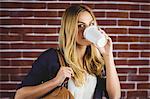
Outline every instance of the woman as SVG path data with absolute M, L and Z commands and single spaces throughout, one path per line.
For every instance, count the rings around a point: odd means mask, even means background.
M 21 85 L 18 89 L 15 97 L 16 99 L 27 98 L 31 99 L 32 98 L 38 98 L 42 96 L 61 84 L 63 83 L 66 78 L 69 78 L 68 83 L 68 88 L 75 98 L 76 99 L 93 99 L 91 98 L 99 99 L 101 95 L 100 91 L 102 86 L 100 83 L 100 78 L 102 74 L 102 71 L 105 64 L 106 73 L 107 77 L 106 78 L 106 89 L 110 98 L 112 99 L 116 99 L 120 98 L 120 86 L 119 81 L 115 67 L 112 50 L 112 42 L 111 38 L 102 30 L 100 29 L 98 30 L 104 33 L 104 34 L 107 38 L 107 44 L 103 47 L 96 47 L 94 44 L 87 40 L 83 37 L 83 33 L 85 29 L 86 28 L 92 25 L 96 25 L 96 20 L 94 15 L 91 10 L 91 9 L 86 6 L 80 5 L 75 5 L 77 6 L 72 6 L 66 9 L 66 10 L 63 16 L 60 30 L 59 43 L 59 48 L 62 53 L 67 64 L 70 64 L 66 67 L 62 66 L 61 68 L 58 61 L 58 59 L 57 54 L 55 49 L 50 49 L 41 54 L 38 58 L 33 64 L 32 68 L 28 75 L 23 81 Z

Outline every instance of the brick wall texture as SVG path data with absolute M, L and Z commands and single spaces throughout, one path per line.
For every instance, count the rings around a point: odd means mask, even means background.
M 113 51 L 115 59 L 116 66 L 118 73 L 121 85 L 121 93 L 122 99 L 145 99 L 150 98 L 150 1 L 148 0 L 80 0 L 82 1 L 74 0 L 70 1 L 60 0 L 53 0 L 49 1 L 39 0 L 1 0 L 0 3 L 0 66 L 0 98 L 13 98 L 17 86 L 28 72 L 31 68 L 31 66 L 34 61 L 42 52 L 51 47 L 56 48 L 58 45 L 58 34 L 60 26 L 60 22 L 62 14 L 67 6 L 78 4 L 83 4 L 87 5 L 92 8 L 97 20 L 98 25 L 107 32 L 113 41 L 114 51 Z

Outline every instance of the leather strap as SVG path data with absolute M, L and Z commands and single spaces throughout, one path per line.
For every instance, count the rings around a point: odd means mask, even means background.
M 61 66 L 66 66 L 65 61 L 64 63 L 64 59 L 62 55 L 58 49 L 57 52 L 59 60 Z
M 59 51 L 61 50 L 57 50 L 58 58 L 59 58 L 59 62 L 61 66 L 67 66 L 64 60 L 64 58 L 61 52 Z M 68 79 L 67 77 L 64 82 L 60 85 L 61 87 L 66 86 L 67 86 L 66 83 L 67 85 Z

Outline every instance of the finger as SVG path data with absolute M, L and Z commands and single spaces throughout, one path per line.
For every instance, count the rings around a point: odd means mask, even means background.
M 68 69 L 71 73 L 72 76 L 74 76 L 74 73 L 71 67 L 66 67 L 66 69 Z
M 112 41 L 110 37 L 108 37 L 107 41 L 108 39 L 108 44 L 111 45 L 112 45 Z
M 71 77 L 71 73 L 66 72 L 65 75 L 66 79 L 68 76 L 69 80 Z
M 102 34 L 104 35 L 106 39 L 109 39 L 108 33 L 107 35 L 106 32 L 103 30 L 101 30 Z
M 69 68 L 70 72 L 71 70 L 71 75 L 74 76 L 74 72 L 73 72 L 72 68 Z

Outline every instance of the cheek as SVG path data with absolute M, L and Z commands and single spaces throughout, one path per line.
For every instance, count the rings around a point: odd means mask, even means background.
M 83 39 L 85 37 L 83 36 L 84 30 L 79 30 L 78 35 L 79 38 Z

